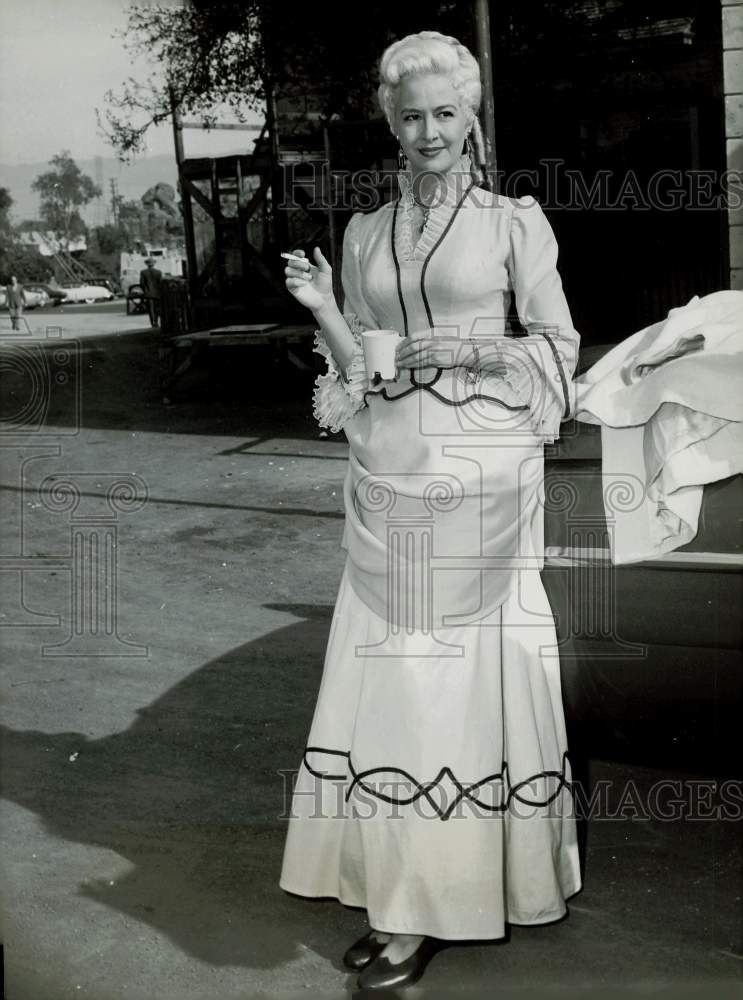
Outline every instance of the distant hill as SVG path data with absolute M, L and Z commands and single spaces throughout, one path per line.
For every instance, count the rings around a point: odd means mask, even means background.
M 85 220 L 90 226 L 106 222 L 106 213 L 110 204 L 110 179 L 116 179 L 120 196 L 127 200 L 139 200 L 148 189 L 163 181 L 176 187 L 177 175 L 174 157 L 169 155 L 157 155 L 143 158 L 131 165 L 124 165 L 114 158 L 102 158 L 95 160 L 75 160 L 81 170 L 98 183 L 96 167 L 98 161 L 102 178 L 103 197 L 100 202 L 90 204 L 84 211 Z M 40 174 L 50 169 L 48 162 L 15 165 L 0 164 L 0 186 L 7 187 L 14 201 L 12 208 L 12 220 L 17 223 L 25 219 L 38 218 L 38 196 L 31 188 L 32 181 Z

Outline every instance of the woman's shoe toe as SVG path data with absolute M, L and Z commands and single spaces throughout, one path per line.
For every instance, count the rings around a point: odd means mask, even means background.
M 348 948 L 343 957 L 343 962 L 346 967 L 354 971 L 360 971 L 370 964 L 385 947 L 386 943 L 378 941 L 374 938 L 373 930 L 368 932 Z
M 401 962 L 396 964 L 391 963 L 385 956 L 380 955 L 370 962 L 358 978 L 358 987 L 364 989 L 372 989 L 399 988 L 416 982 L 423 974 L 428 963 L 438 949 L 436 939 L 426 936 L 413 954 Z

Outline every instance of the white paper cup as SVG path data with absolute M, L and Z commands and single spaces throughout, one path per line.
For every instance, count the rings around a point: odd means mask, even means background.
M 383 379 L 394 379 L 396 375 L 395 357 L 397 344 L 402 338 L 397 331 L 389 329 L 364 331 L 361 335 L 367 373 L 372 380 L 377 372 Z

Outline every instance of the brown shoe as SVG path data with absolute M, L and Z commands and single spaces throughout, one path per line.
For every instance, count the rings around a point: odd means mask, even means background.
M 384 956 L 378 955 L 359 976 L 357 982 L 359 989 L 389 989 L 398 988 L 415 983 L 423 974 L 430 960 L 439 949 L 438 940 L 426 935 L 418 948 L 411 956 L 397 964 L 393 964 Z
M 380 942 L 373 937 L 374 933 L 373 928 L 351 946 L 343 956 L 343 962 L 349 970 L 360 971 L 376 958 L 386 945 L 386 942 Z

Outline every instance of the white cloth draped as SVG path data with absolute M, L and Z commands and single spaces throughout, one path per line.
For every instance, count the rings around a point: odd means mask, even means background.
M 723 291 L 692 299 L 686 306 L 672 309 L 664 320 L 641 330 L 612 349 L 588 371 L 575 379 L 576 420 L 601 425 L 603 493 L 613 563 L 622 564 L 655 558 L 690 542 L 696 536 L 704 485 L 743 472 L 743 292 Z

